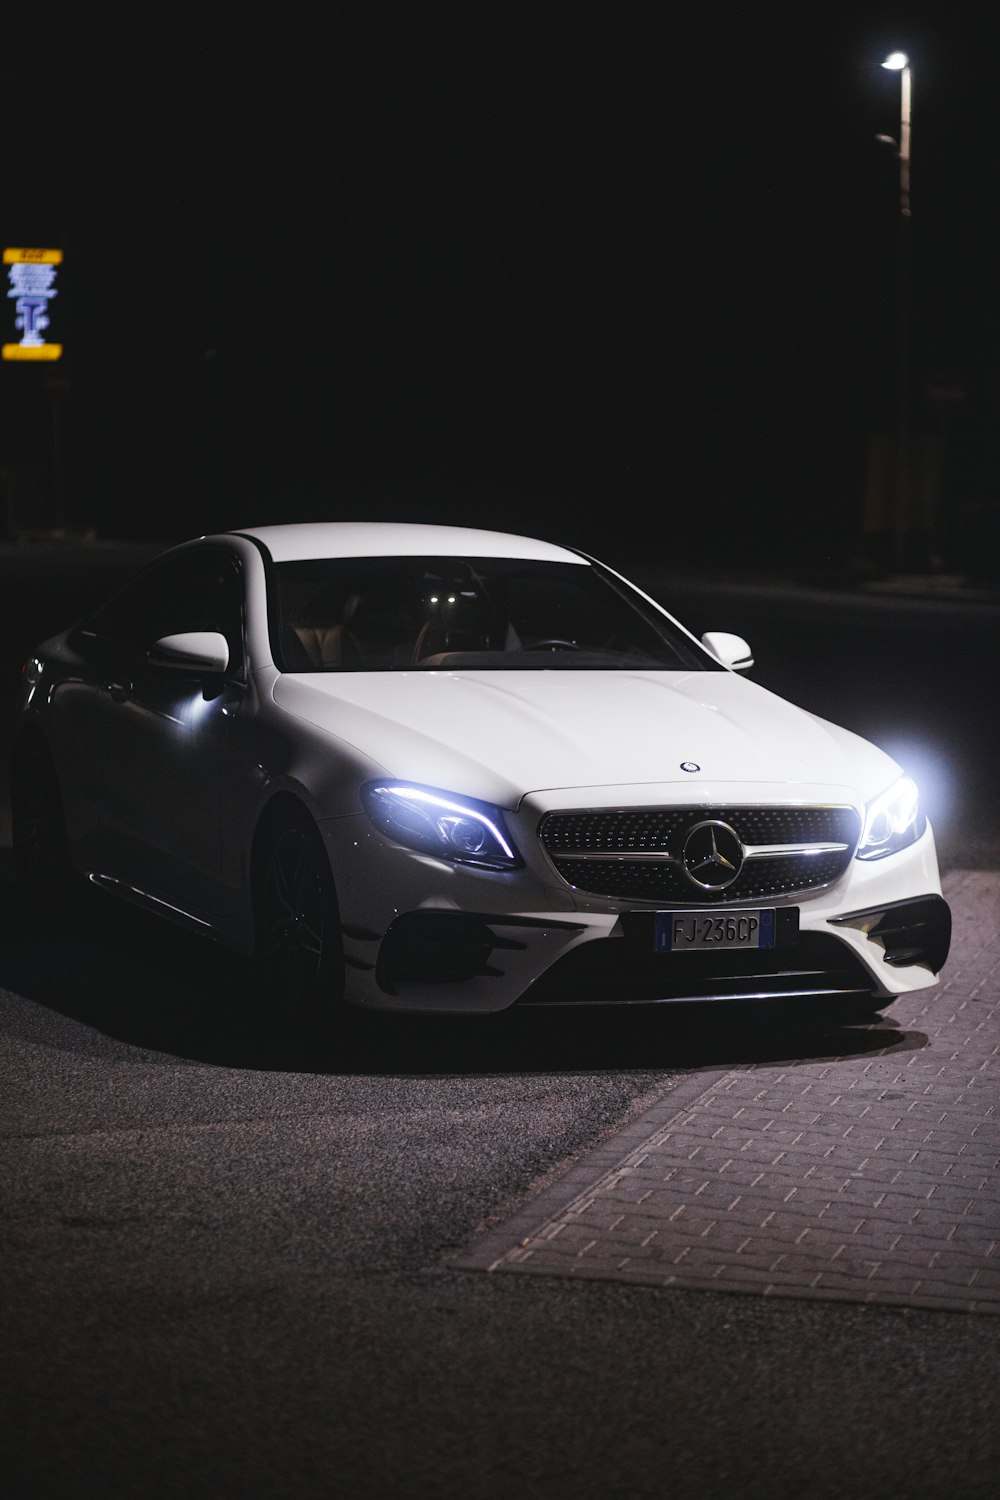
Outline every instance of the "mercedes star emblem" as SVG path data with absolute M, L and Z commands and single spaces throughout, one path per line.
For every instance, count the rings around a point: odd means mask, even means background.
M 744 848 L 736 832 L 727 824 L 719 820 L 707 820 L 693 825 L 686 834 L 683 846 L 683 866 L 687 878 L 700 889 L 711 891 L 721 890 L 729 886 L 739 876 L 744 860 Z

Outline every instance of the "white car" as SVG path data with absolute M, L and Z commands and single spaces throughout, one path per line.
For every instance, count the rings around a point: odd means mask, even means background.
M 53 891 L 72 873 L 253 955 L 276 1016 L 303 1026 L 336 1020 L 344 1002 L 373 1011 L 487 1013 L 519 1006 L 577 1006 L 778 1000 L 855 1017 L 876 1013 L 901 994 L 933 985 L 949 951 L 951 920 L 941 889 L 934 840 L 913 783 L 883 750 L 788 703 L 741 675 L 753 662 L 745 640 L 723 632 L 696 636 L 618 573 L 573 548 L 487 530 L 419 524 L 333 523 L 264 526 L 202 537 L 165 552 L 88 617 L 39 646 L 24 666 L 24 699 L 12 752 L 12 820 L 17 870 L 36 891 Z

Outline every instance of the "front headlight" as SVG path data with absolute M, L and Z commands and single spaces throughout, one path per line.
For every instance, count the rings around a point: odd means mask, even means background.
M 918 789 L 910 777 L 904 776 L 867 805 L 864 826 L 856 857 L 863 860 L 874 860 L 892 854 L 916 841 L 924 831 L 926 820 L 920 811 Z
M 372 781 L 362 787 L 361 793 L 366 812 L 379 831 L 400 843 L 423 852 L 458 862 L 494 869 L 520 868 L 524 863 L 506 832 L 502 811 L 493 805 L 432 788 L 394 781 Z

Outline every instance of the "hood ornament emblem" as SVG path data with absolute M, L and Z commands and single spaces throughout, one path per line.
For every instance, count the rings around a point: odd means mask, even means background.
M 700 765 L 692 761 L 685 761 L 680 763 L 680 769 L 688 773 L 698 773 L 701 769 Z

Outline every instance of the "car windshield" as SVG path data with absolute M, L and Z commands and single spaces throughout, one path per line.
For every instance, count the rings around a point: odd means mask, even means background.
M 590 669 L 725 670 L 642 597 L 596 564 L 521 559 L 387 556 L 299 561 L 276 564 L 272 576 L 271 626 L 275 660 L 287 672 Z

